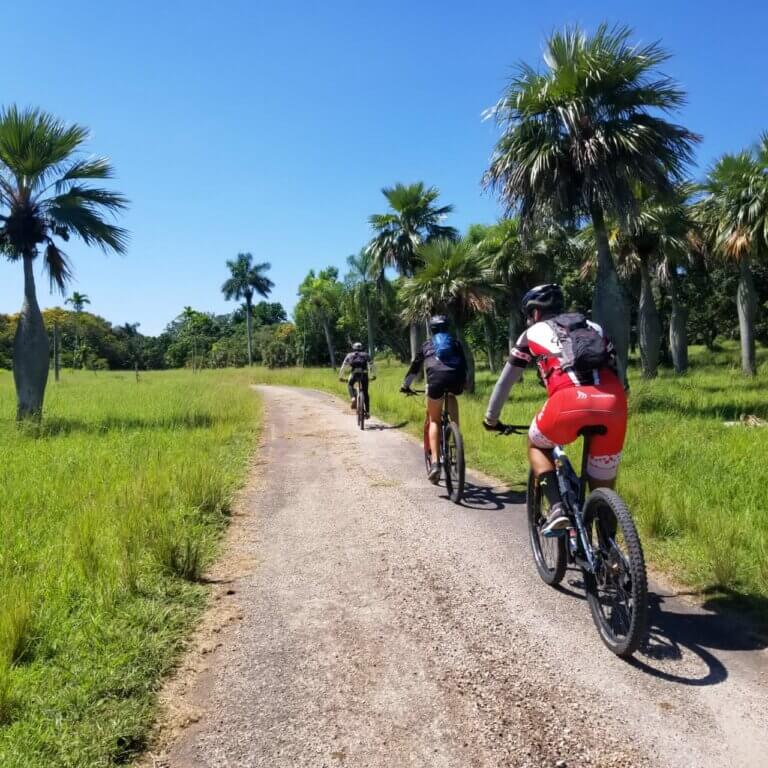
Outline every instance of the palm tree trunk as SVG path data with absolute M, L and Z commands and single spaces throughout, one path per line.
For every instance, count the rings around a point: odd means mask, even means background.
M 463 324 L 456 322 L 457 337 L 463 349 L 467 364 L 467 384 L 466 391 L 470 394 L 474 393 L 475 389 L 475 362 L 473 352 L 466 339 Z
M 325 335 L 328 348 L 331 365 L 332 368 L 336 369 L 335 354 L 332 337 L 329 323 L 327 318 L 323 318 L 322 321 L 323 328 Z
M 520 314 L 514 306 L 510 311 L 508 319 L 508 342 L 509 352 L 511 353 L 520 334 Z
M 49 368 L 49 352 L 48 339 L 43 320 L 36 297 L 32 255 L 25 255 L 23 259 L 24 277 L 24 298 L 15 335 L 13 348 L 14 356 L 13 371 L 17 397 L 17 420 L 33 419 L 37 420 L 41 418 L 45 391 Z
M 369 299 L 366 295 L 365 303 L 367 328 L 368 344 L 368 353 L 371 359 L 373 359 L 375 345 L 374 340 L 373 321 L 372 312 Z
M 492 319 L 489 313 L 485 313 L 483 316 L 484 331 L 489 369 L 492 374 L 496 372 L 494 357 L 494 339 Z
M 246 297 L 245 304 L 246 302 L 246 319 L 248 363 L 249 367 L 253 365 L 253 352 L 252 329 L 252 320 L 251 301 L 250 297 Z
M 739 263 L 739 280 L 737 294 L 737 307 L 739 320 L 742 370 L 745 375 L 754 376 L 756 372 L 755 347 L 755 324 L 756 304 L 754 284 L 749 259 L 746 255 Z
M 642 377 L 648 379 L 655 378 L 658 370 L 661 334 L 660 318 L 653 294 L 651 279 L 648 267 L 647 256 L 640 256 L 641 290 L 638 311 L 638 331 L 641 361 Z
M 592 319 L 600 325 L 615 347 L 620 378 L 626 383 L 627 364 L 629 341 L 629 320 L 623 292 L 610 250 L 602 208 L 598 205 L 593 205 L 591 214 L 597 246 L 598 266 L 593 295 Z
M 671 310 L 669 336 L 670 347 L 675 374 L 682 374 L 687 370 L 688 362 L 687 317 L 687 309 L 680 304 L 678 291 L 677 276 L 673 271 L 670 277 L 670 292 Z
M 420 348 L 420 340 L 419 323 L 415 321 L 410 324 L 409 332 L 410 340 L 411 363 L 416 357 Z M 416 377 L 416 381 L 421 381 L 423 378 L 423 371 Z

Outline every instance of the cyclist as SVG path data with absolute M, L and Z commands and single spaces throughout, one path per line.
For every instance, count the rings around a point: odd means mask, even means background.
M 347 383 L 350 400 L 350 407 L 355 410 L 356 404 L 355 382 L 359 381 L 363 391 L 365 406 L 365 417 L 369 418 L 370 407 L 369 386 L 369 377 L 374 380 L 373 369 L 373 364 L 369 354 L 363 350 L 363 346 L 360 342 L 352 343 L 352 351 L 345 356 L 339 372 L 339 380 Z M 350 367 L 350 374 L 348 380 L 343 376 L 346 367 Z
M 563 314 L 563 293 L 557 284 L 544 284 L 531 289 L 521 300 L 528 327 L 518 339 L 492 393 L 483 424 L 489 430 L 500 428 L 499 416 L 513 384 L 520 379 L 525 366 L 535 360 L 548 395 L 547 400 L 530 425 L 528 444 L 529 461 L 550 507 L 550 514 L 542 529 L 544 535 L 555 535 L 570 524 L 563 507 L 551 452 L 553 446 L 575 442 L 581 427 L 599 425 L 606 427 L 606 433 L 592 437 L 587 465 L 589 488 L 614 486 L 625 438 L 627 419 L 627 402 L 624 387 L 616 372 L 614 349 L 601 327 L 577 313 Z
M 429 439 L 432 462 L 428 480 L 436 484 L 439 480 L 440 472 L 438 443 L 443 398 L 448 393 L 447 404 L 450 417 L 455 423 L 459 422 L 458 403 L 455 396 L 462 393 L 466 384 L 467 372 L 466 360 L 462 347 L 450 332 L 448 319 L 442 315 L 437 315 L 431 318 L 429 325 L 432 338 L 427 340 L 412 362 L 400 390 L 402 392 L 410 392 L 411 385 L 423 366 L 426 377 L 426 408 L 429 421 Z

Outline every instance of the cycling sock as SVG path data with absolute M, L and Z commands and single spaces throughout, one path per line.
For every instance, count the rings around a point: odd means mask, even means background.
M 548 501 L 551 509 L 557 504 L 562 503 L 556 472 L 553 470 L 541 474 L 538 478 L 539 485 Z

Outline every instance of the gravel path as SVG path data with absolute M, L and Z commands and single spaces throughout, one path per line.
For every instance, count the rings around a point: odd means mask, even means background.
M 363 434 L 340 401 L 320 393 L 264 386 L 265 440 L 258 470 L 217 572 L 216 620 L 197 649 L 204 662 L 187 664 L 196 673 L 170 686 L 173 709 L 187 713 L 164 752 L 154 758 L 155 766 L 203 768 L 333 766 L 368 767 L 580 766 L 761 767 L 768 765 L 766 702 L 768 654 L 759 639 L 656 589 L 652 609 L 653 631 L 649 646 L 633 665 L 613 657 L 598 639 L 575 572 L 567 575 L 562 592 L 544 586 L 535 573 L 527 543 L 522 494 L 473 476 L 467 506 L 455 506 L 425 480 L 420 448 L 414 440 L 375 421 Z

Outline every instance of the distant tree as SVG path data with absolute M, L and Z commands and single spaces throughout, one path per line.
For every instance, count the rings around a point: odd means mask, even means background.
M 83 361 L 79 353 L 80 316 L 83 311 L 85 306 L 91 303 L 89 297 L 85 294 L 77 292 L 73 292 L 70 297 L 65 299 L 65 304 L 70 304 L 76 314 L 75 334 L 73 360 L 73 367 L 82 367 Z M 79 366 L 76 365 L 76 361 L 79 361 Z
M 21 110 L 13 106 L 0 111 L 0 243 L 8 260 L 22 262 L 24 273 L 24 297 L 14 342 L 14 376 L 17 398 L 17 419 L 41 419 L 49 366 L 48 339 L 36 296 L 33 263 L 40 254 L 52 285 L 63 291 L 72 274 L 69 264 L 59 244 L 74 235 L 88 245 L 96 245 L 106 251 L 124 252 L 128 233 L 106 220 L 106 214 L 117 214 L 127 206 L 127 200 L 117 193 L 94 186 L 89 182 L 112 178 L 112 167 L 106 158 L 79 157 L 78 153 L 88 137 L 88 130 L 78 125 L 67 125 L 39 109 Z
M 468 363 L 468 391 L 475 392 L 475 373 L 474 356 L 466 338 L 465 331 L 467 324 L 475 315 L 488 312 L 493 308 L 492 287 L 489 271 L 475 248 L 467 241 L 456 242 L 444 239 L 422 245 L 419 254 L 424 266 L 413 276 L 404 282 L 401 293 L 405 306 L 405 317 L 410 320 L 423 320 L 437 312 L 445 312 L 453 320 Z
M 253 362 L 253 327 L 252 304 L 254 292 L 266 298 L 275 285 L 265 274 L 272 266 L 268 263 L 253 264 L 253 256 L 249 253 L 240 253 L 235 260 L 226 261 L 231 274 L 222 286 L 222 290 L 227 300 L 244 300 L 245 304 L 248 345 L 248 362 L 251 366 Z
M 322 329 L 326 343 L 331 366 L 336 367 L 334 336 L 333 330 L 336 320 L 339 316 L 343 289 L 338 280 L 338 269 L 330 267 L 317 274 L 311 270 L 299 288 L 299 302 L 297 306 L 297 315 L 301 318 L 303 314 L 309 319 L 317 321 Z
M 383 276 L 385 268 L 392 267 L 402 276 L 411 278 L 420 265 L 418 250 L 422 244 L 437 239 L 454 240 L 458 238 L 457 230 L 444 224 L 445 219 L 453 210 L 453 205 L 436 205 L 440 192 L 434 187 L 427 188 L 422 181 L 409 185 L 399 184 L 381 190 L 389 206 L 389 212 L 370 215 L 369 220 L 375 236 L 368 247 L 372 260 L 371 268 L 374 272 Z M 416 356 L 418 349 L 418 326 L 412 322 L 410 332 L 411 358 Z
M 738 264 L 739 278 L 736 301 L 739 321 L 741 348 L 742 371 L 749 376 L 756 374 L 755 343 L 755 329 L 757 313 L 757 304 L 752 264 L 768 255 L 768 134 L 764 134 L 756 150 L 721 157 L 709 171 L 704 186 L 705 196 L 697 206 L 698 217 L 713 252 L 724 259 Z

